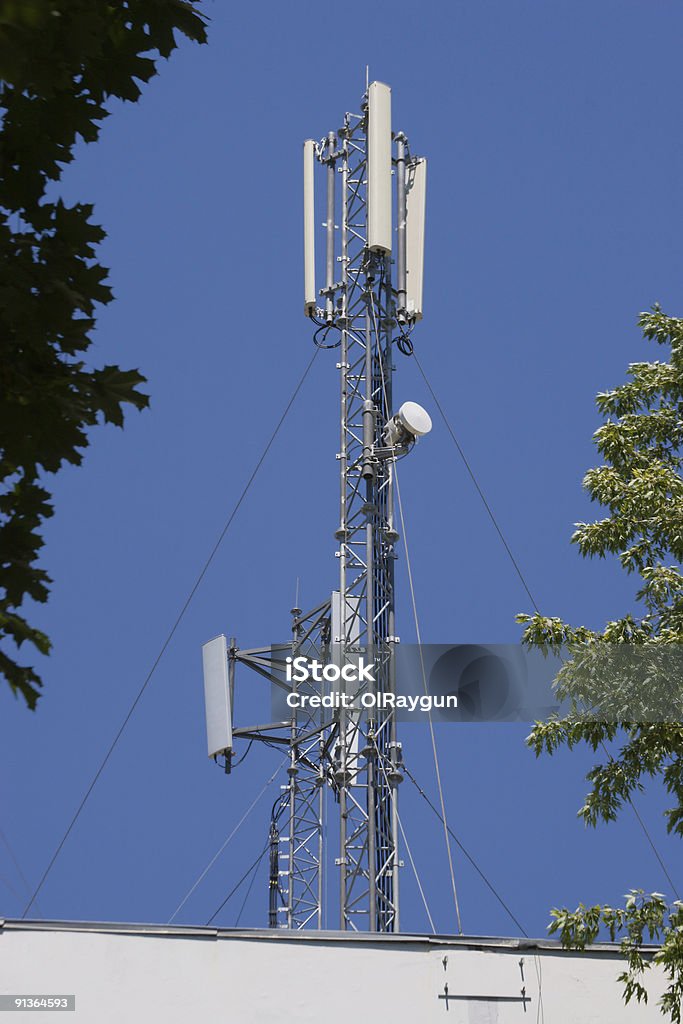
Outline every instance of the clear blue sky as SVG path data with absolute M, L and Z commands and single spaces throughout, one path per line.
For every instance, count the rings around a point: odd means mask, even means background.
M 0 688 L 3 829 L 30 883 L 37 881 L 151 664 L 313 349 L 302 313 L 300 142 L 337 127 L 345 109 L 358 109 L 366 70 L 393 86 L 395 124 L 430 161 L 424 320 L 413 335 L 419 354 L 543 611 L 596 627 L 630 607 L 634 588 L 613 563 L 584 563 L 569 543 L 574 522 L 597 514 L 581 491 L 581 475 L 593 463 L 594 393 L 623 381 L 627 362 L 657 357 L 634 326 L 638 313 L 658 300 L 670 314 L 682 315 L 681 7 L 672 0 L 489 0 L 420 4 L 374 0 L 352 26 L 338 4 L 206 4 L 212 22 L 208 47 L 183 46 L 135 106 L 116 105 L 97 145 L 82 149 L 64 177 L 64 198 L 92 201 L 108 235 L 101 252 L 118 299 L 100 315 L 92 359 L 139 367 L 149 379 L 151 411 L 130 416 L 125 431 L 98 429 L 82 469 L 65 469 L 54 482 L 57 514 L 47 527 L 43 563 L 55 580 L 50 603 L 34 616 L 55 642 L 40 708 L 33 716 Z M 220 631 L 236 635 L 243 646 L 286 638 L 297 575 L 304 605 L 322 601 L 335 584 L 336 354 L 323 353 L 32 912 L 46 918 L 165 921 L 274 769 L 276 754 L 256 750 L 229 780 L 206 759 L 199 646 Z M 671 892 L 630 811 L 618 824 L 587 832 L 576 819 L 589 760 L 579 752 L 537 762 L 523 744 L 524 727 L 443 726 L 438 735 L 450 823 L 531 934 L 543 935 L 552 904 L 617 899 L 632 886 Z M 530 610 L 527 598 L 437 415 L 434 432 L 402 466 L 402 487 L 424 640 L 514 642 L 516 612 Z M 455 928 L 441 829 L 405 782 L 402 814 L 439 931 Z M 266 836 L 275 784 L 178 918 L 202 924 L 257 854 Z M 456 872 L 466 933 L 513 934 L 515 929 L 456 850 Z M 665 833 L 657 790 L 643 795 L 638 806 L 680 886 L 680 849 Z M 411 724 L 403 732 L 405 761 L 432 795 L 436 790 L 426 734 Z M 0 915 L 19 916 L 26 896 L 7 849 L 0 843 Z M 428 929 L 408 866 L 403 870 L 403 930 Z M 431 404 L 414 366 L 400 357 L 395 396 Z M 243 913 L 242 924 L 265 925 L 267 893 L 259 876 Z M 400 635 L 412 639 L 404 560 L 400 560 Z M 239 897 L 217 920 L 234 924 Z M 262 683 L 242 674 L 244 693 Z

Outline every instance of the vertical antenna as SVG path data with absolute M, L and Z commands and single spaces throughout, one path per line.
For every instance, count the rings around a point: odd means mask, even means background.
M 375 252 L 390 253 L 392 249 L 392 144 L 391 121 L 391 88 L 383 83 L 373 81 L 368 90 L 367 135 L 367 155 L 366 159 L 367 181 L 367 248 Z M 374 269 L 381 270 L 379 264 Z
M 406 322 L 407 289 L 406 252 L 406 155 L 405 136 L 401 133 L 397 133 L 396 138 L 397 155 L 396 160 L 397 196 L 397 317 L 400 325 Z
M 405 237 L 406 303 L 408 318 L 414 322 L 423 318 L 423 299 L 424 257 L 425 233 L 425 213 L 427 160 L 423 158 L 414 158 L 407 166 L 407 184 L 405 198 Z
M 305 141 L 303 151 L 304 207 L 304 311 L 307 316 L 314 316 L 317 303 L 317 295 L 315 277 L 315 205 L 314 182 L 315 154 L 315 142 L 309 139 Z

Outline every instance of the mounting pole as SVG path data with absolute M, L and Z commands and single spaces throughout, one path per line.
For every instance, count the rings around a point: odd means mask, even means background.
M 327 323 L 332 324 L 333 320 L 334 304 L 333 289 L 334 283 L 335 227 L 335 175 L 336 171 L 335 150 L 335 132 L 330 132 L 327 139 L 328 145 L 326 158 L 327 166 L 327 209 L 326 232 L 326 305 L 325 310 Z
M 378 458 L 384 425 L 392 414 L 393 331 L 398 321 L 391 279 L 391 95 L 388 86 L 374 82 L 368 87 L 362 115 L 347 114 L 339 136 L 338 158 L 342 172 L 342 270 L 335 322 L 340 332 L 340 521 L 336 536 L 339 541 L 339 592 L 333 605 L 332 640 L 339 644 L 341 662 L 350 661 L 361 650 L 375 665 L 376 693 L 391 692 L 394 682 L 394 547 L 398 537 L 393 525 L 393 477 L 390 460 Z M 338 791 L 340 828 L 340 927 L 346 929 L 388 932 L 398 928 L 399 876 L 397 796 L 401 761 L 393 713 L 373 710 L 364 714 L 340 711 L 338 734 L 334 750 L 334 781 Z

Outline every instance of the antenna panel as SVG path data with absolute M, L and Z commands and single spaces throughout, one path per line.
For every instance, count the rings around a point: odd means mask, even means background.
M 367 189 L 368 246 L 371 250 L 390 253 L 392 248 L 392 184 L 391 179 L 392 159 L 391 108 L 391 88 L 382 82 L 372 82 L 368 90 Z
M 424 246 L 425 234 L 426 183 L 427 163 L 426 158 L 418 158 L 407 167 L 406 214 L 406 308 L 410 317 L 416 320 L 422 319 L 423 311 Z
M 315 283 L 315 216 L 314 183 L 315 142 L 309 139 L 304 142 L 303 150 L 304 194 L 304 279 L 305 315 L 309 317 L 315 314 L 317 299 Z
M 208 757 L 213 757 L 217 754 L 232 750 L 232 704 L 228 671 L 227 647 L 226 636 L 222 635 L 203 645 L 202 649 L 208 752 Z
M 340 669 L 343 664 L 342 652 L 345 646 L 358 649 L 361 631 L 361 598 L 356 595 L 347 595 L 346 602 L 346 615 L 343 615 L 343 606 L 340 591 L 333 591 L 331 601 L 331 633 L 333 644 L 333 663 Z M 359 744 L 360 736 L 358 726 L 360 711 L 348 711 L 347 716 L 347 748 L 352 757 L 357 757 L 359 750 Z M 350 635 L 342 638 L 343 624 L 345 620 L 350 623 Z

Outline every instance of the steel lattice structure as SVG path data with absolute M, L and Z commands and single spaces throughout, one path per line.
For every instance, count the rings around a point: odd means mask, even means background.
M 392 413 L 392 336 L 396 322 L 390 255 L 372 252 L 367 245 L 367 109 L 362 116 L 347 115 L 337 140 L 330 136 L 320 157 L 341 172 L 341 279 L 338 284 L 328 281 L 326 319 L 340 329 L 340 521 L 337 533 L 340 565 L 338 631 L 333 640 L 339 644 L 341 661 L 362 650 L 374 663 L 377 692 L 392 690 L 392 645 L 394 641 L 394 544 L 399 539 L 393 523 L 393 486 L 391 461 L 378 459 L 374 453 L 385 446 L 381 431 Z M 398 838 L 396 805 L 400 755 L 393 712 L 360 714 L 341 710 L 334 756 L 334 777 L 338 790 L 340 813 L 340 892 L 342 928 L 358 928 L 365 917 L 371 929 L 384 932 L 398 930 Z M 330 198 L 333 184 L 328 184 L 328 239 Z
M 417 266 L 419 299 L 411 299 L 406 260 L 406 205 L 416 170 L 424 161 L 410 158 L 405 135 L 390 133 L 390 89 L 377 82 L 368 87 L 360 114 L 346 113 L 342 127 L 317 143 L 305 143 L 305 171 L 311 179 L 314 157 L 326 170 L 326 286 L 311 300 L 308 268 L 306 311 L 317 326 L 315 342 L 338 353 L 340 420 L 339 461 L 338 586 L 331 598 L 309 612 L 294 608 L 291 643 L 241 652 L 232 641 L 228 654 L 233 679 L 235 662 L 241 662 L 282 686 L 284 658 L 301 655 L 342 666 L 354 664 L 361 655 L 374 664 L 374 694 L 394 693 L 395 607 L 394 567 L 399 536 L 394 520 L 394 466 L 397 455 L 407 452 L 415 440 L 406 433 L 388 436 L 387 427 L 394 417 L 392 401 L 393 352 L 397 339 L 403 351 L 410 350 L 408 334 L 421 314 L 421 261 Z M 297 711 L 289 721 L 234 731 L 234 735 L 281 744 L 288 752 L 288 781 L 273 809 L 270 837 L 270 925 L 294 928 L 323 927 L 323 872 L 331 870 L 324 825 L 326 794 L 333 793 L 338 809 L 338 852 L 340 928 L 386 932 L 399 931 L 399 852 L 398 787 L 402 779 L 402 758 L 394 711 L 337 708 L 333 711 Z M 388 205 L 388 228 L 378 244 L 371 238 L 380 201 Z M 289 683 L 293 691 L 322 694 L 324 682 Z M 385 177 L 373 199 L 373 173 L 377 179 L 378 152 L 385 157 Z M 396 264 L 392 259 L 392 190 L 397 211 Z M 313 208 L 312 191 L 307 216 L 310 224 Z M 358 684 L 348 684 L 351 697 Z

